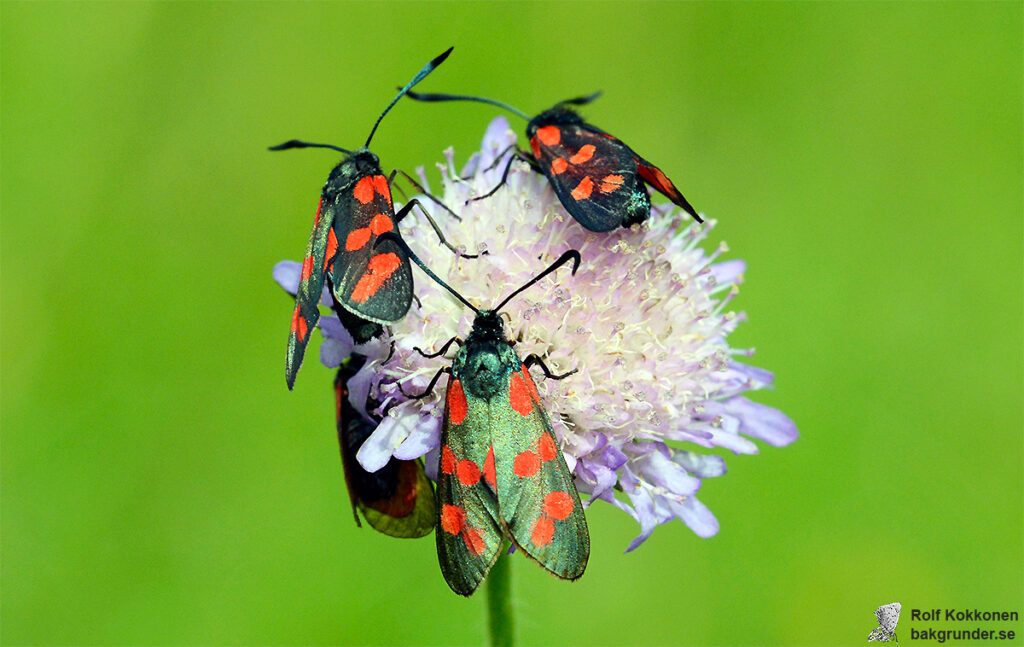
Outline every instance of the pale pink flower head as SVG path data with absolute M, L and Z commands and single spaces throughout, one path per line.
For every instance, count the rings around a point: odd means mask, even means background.
M 771 385 L 773 374 L 738 361 L 753 354 L 751 349 L 731 349 L 726 338 L 745 317 L 730 308 L 743 277 L 744 261 L 720 261 L 725 244 L 707 252 L 701 245 L 715 221 L 699 224 L 673 205 L 655 206 L 645 224 L 600 234 L 587 231 L 566 212 L 543 176 L 516 160 L 504 186 L 488 199 L 465 203 L 496 186 L 506 163 L 491 164 L 516 138 L 503 116 L 490 123 L 481 148 L 458 173 L 452 150 L 447 151 L 439 197 L 462 218 L 460 223 L 428 200 L 420 199 L 454 245 L 471 252 L 489 252 L 475 259 L 456 256 L 440 244 L 424 219 L 412 214 L 400 224 L 405 240 L 432 270 L 480 309 L 491 308 L 569 249 L 579 250 L 583 260 L 575 276 L 562 268 L 505 305 L 506 331 L 521 359 L 532 353 L 541 356 L 553 373 L 576 372 L 561 380 L 546 379 L 536 366 L 533 377 L 583 500 L 608 502 L 631 515 L 642 529 L 627 551 L 641 544 L 659 524 L 678 518 L 703 538 L 716 534 L 719 526 L 713 514 L 696 497 L 704 479 L 725 474 L 725 459 L 706 450 L 724 448 L 738 454 L 758 454 L 756 440 L 782 447 L 798 438 L 794 424 L 778 410 L 749 400 L 742 394 Z M 391 456 L 406 460 L 427 454 L 428 471 L 435 469 L 444 405 L 444 379 L 427 398 L 412 400 L 403 395 L 423 392 L 438 369 L 451 363 L 443 358 L 425 359 L 414 347 L 433 352 L 453 336 L 467 337 L 474 314 L 421 272 L 416 272 L 416 301 L 406 318 L 392 325 L 382 340 L 354 349 L 370 358 L 349 384 L 354 407 L 365 411 L 367 395 L 381 404 L 374 412 L 385 417 L 356 457 L 369 472 L 381 468 Z M 335 367 L 354 345 L 333 316 L 320 319 L 327 340 L 321 354 L 326 364 Z M 295 289 L 289 274 L 299 268 L 279 263 L 274 274 L 285 288 Z

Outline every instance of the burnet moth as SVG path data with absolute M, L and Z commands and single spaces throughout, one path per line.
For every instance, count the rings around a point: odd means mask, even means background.
M 622 141 L 585 121 L 571 106 L 588 104 L 601 94 L 565 100 L 534 117 L 500 101 L 472 96 L 408 92 L 409 98 L 427 102 L 462 100 L 486 103 L 503 108 L 525 119 L 528 123 L 526 132 L 532 152 L 518 150 L 509 162 L 499 183 L 492 191 L 477 199 L 488 197 L 504 183 L 515 156 L 523 159 L 547 178 L 565 209 L 584 227 L 591 231 L 602 232 L 643 222 L 650 216 L 650 197 L 644 185 L 650 185 L 686 211 L 698 222 L 704 222 L 688 201 L 660 169 L 640 156 Z
M 360 526 L 359 511 L 369 525 L 381 533 L 395 537 L 416 538 L 425 536 L 433 530 L 436 518 L 435 500 L 432 483 L 425 474 L 421 460 L 401 460 L 393 458 L 377 472 L 369 473 L 356 461 L 356 453 L 378 424 L 364 418 L 348 400 L 348 382 L 365 363 L 366 357 L 354 353 L 339 369 L 334 383 L 337 421 L 337 431 L 344 473 L 356 523 Z
M 347 155 L 331 172 L 323 188 L 302 267 L 286 353 L 286 378 L 288 389 L 292 389 L 311 332 L 319 319 L 318 303 L 326 279 L 337 303 L 363 320 L 379 323 L 391 323 L 404 317 L 410 306 L 413 294 L 411 267 L 403 249 L 394 243 L 376 245 L 377 237 L 386 232 L 397 231 L 396 226 L 418 202 L 413 199 L 395 214 L 388 178 L 382 172 L 378 157 L 367 148 L 381 120 L 405 93 L 447 58 L 454 48 L 450 48 L 424 66 L 390 103 L 377 119 L 363 147 L 354 151 L 327 144 L 316 144 L 294 140 L 269 148 L 275 151 L 297 148 L 329 148 Z M 448 245 L 435 223 L 430 220 L 439 238 Z
M 552 574 L 573 581 L 583 574 L 589 557 L 590 545 L 585 513 L 528 368 L 538 363 L 546 376 L 556 379 L 569 375 L 552 375 L 541 358 L 533 354 L 521 362 L 506 335 L 499 311 L 509 300 L 571 260 L 574 274 L 581 260 L 578 251 L 569 250 L 545 270 L 505 298 L 497 307 L 480 311 L 432 272 L 397 236 L 392 241 L 406 248 L 406 254 L 429 276 L 476 313 L 470 334 L 463 342 L 454 337 L 428 358 L 443 355 L 454 341 L 460 345 L 450 368 L 439 369 L 424 392 L 411 398 L 418 399 L 431 392 L 443 372 L 449 375 L 437 473 L 437 549 L 441 571 L 452 591 L 464 596 L 471 596 L 497 560 L 506 538 Z

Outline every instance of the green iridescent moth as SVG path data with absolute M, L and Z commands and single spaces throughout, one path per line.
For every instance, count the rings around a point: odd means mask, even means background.
M 479 310 L 441 280 L 406 246 L 408 257 L 477 314 L 470 333 L 464 341 L 453 338 L 429 358 L 442 355 L 454 341 L 461 345 L 450 367 L 439 370 L 423 394 L 409 397 L 420 398 L 432 391 L 442 373 L 450 372 L 437 473 L 437 549 L 441 570 L 452 591 L 468 597 L 476 590 L 500 555 L 505 539 L 557 577 L 574 581 L 583 574 L 589 557 L 590 544 L 585 512 L 528 368 L 534 364 L 540 365 L 545 375 L 557 380 L 568 375 L 552 375 L 540 357 L 532 355 L 521 361 L 509 342 L 499 311 L 510 299 L 572 259 L 574 274 L 581 260 L 578 252 L 570 251 L 491 310 Z

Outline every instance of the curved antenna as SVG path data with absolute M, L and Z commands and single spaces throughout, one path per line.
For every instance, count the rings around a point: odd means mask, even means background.
M 498 305 L 492 309 L 497 312 L 514 297 L 536 283 L 549 274 L 556 270 L 571 259 L 573 262 L 572 274 L 575 275 L 581 261 L 581 254 L 576 250 L 569 250 L 564 253 L 553 263 L 549 267 L 509 295 Z
M 383 118 L 402 96 L 430 73 L 448 57 L 454 48 L 450 47 L 444 52 L 433 59 L 422 68 L 410 82 L 400 90 L 398 94 L 385 109 L 378 118 L 373 127 L 363 147 L 368 147 L 372 139 L 379 124 Z
M 374 246 L 375 248 L 381 245 L 385 241 L 389 241 L 393 242 L 403 249 L 408 256 L 412 260 L 430 277 L 437 283 L 446 289 L 452 294 L 461 302 L 472 310 L 475 314 L 480 314 L 480 310 L 473 305 L 446 283 L 424 264 L 422 260 L 413 252 L 402 238 L 392 231 L 384 233 L 379 236 Z
M 305 142 L 293 139 L 287 142 L 274 146 L 268 148 L 268 150 L 274 151 L 278 151 L 296 148 L 308 148 L 312 147 L 317 148 L 326 148 L 335 150 L 349 155 L 353 154 L 353 151 L 332 145 Z
M 556 107 L 568 104 L 575 105 L 584 105 L 589 103 L 598 98 L 602 95 L 603 91 L 598 91 L 590 95 L 578 97 L 562 101 L 555 105 Z
M 425 102 L 458 101 L 472 101 L 484 103 L 500 107 L 513 113 L 527 121 L 531 121 L 531 117 L 518 109 L 503 102 L 487 98 L 464 95 L 436 94 L 416 93 L 410 91 L 406 93 L 409 98 Z

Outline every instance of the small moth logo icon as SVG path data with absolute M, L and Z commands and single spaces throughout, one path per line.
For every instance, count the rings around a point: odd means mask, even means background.
M 869 642 L 875 641 L 884 642 L 894 641 L 898 643 L 895 632 L 896 626 L 898 622 L 901 608 L 901 604 L 897 601 L 889 604 L 883 605 L 878 607 L 875 613 L 879 626 L 872 630 L 868 637 Z

